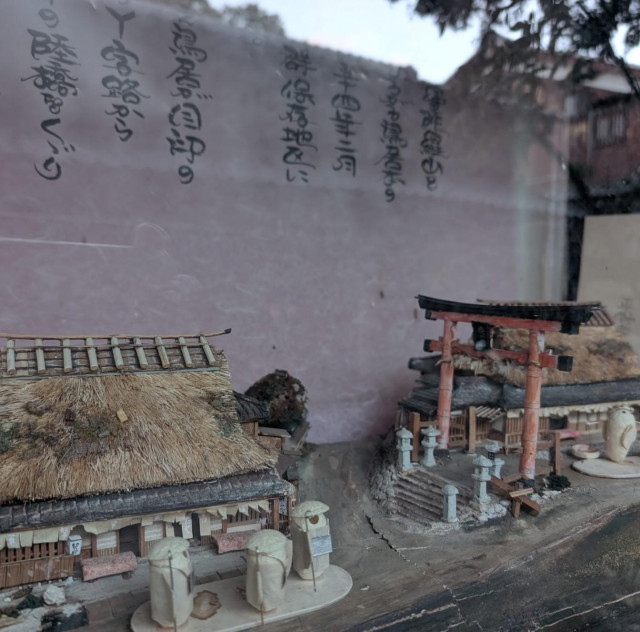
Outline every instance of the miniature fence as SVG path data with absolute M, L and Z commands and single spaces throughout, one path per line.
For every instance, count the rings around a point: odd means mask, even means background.
M 54 579 L 65 578 L 73 574 L 74 564 L 76 557 L 66 554 L 65 541 L 52 543 L 36 544 L 30 547 L 6 548 L 0 550 L 0 589 L 9 588 L 25 584 L 48 581 Z
M 483 406 L 479 407 L 471 406 L 465 410 L 451 412 L 451 418 L 449 444 L 451 448 L 466 446 L 469 452 L 474 452 L 477 446 L 491 439 L 502 441 L 506 453 L 520 450 L 523 425 L 523 416 L 511 417 L 507 415 L 504 421 L 504 431 L 497 431 L 492 429 L 492 425 L 496 419 L 506 413 L 502 409 Z M 429 426 L 437 425 L 436 420 L 424 420 L 419 413 L 413 412 L 408 414 L 407 423 L 407 428 L 412 435 L 412 443 L 411 462 L 417 462 L 422 451 L 421 444 L 421 430 Z M 543 440 L 544 435 L 550 431 L 550 417 L 541 415 L 539 422 L 539 441 Z

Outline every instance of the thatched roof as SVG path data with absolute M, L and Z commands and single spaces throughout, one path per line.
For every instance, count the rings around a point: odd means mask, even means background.
M 206 371 L 83 377 L 53 377 L 41 379 L 0 379 L 0 502 L 73 497 L 83 495 L 146 488 L 214 479 L 273 467 L 277 458 L 241 430 L 226 364 L 217 370 Z
M 640 364 L 633 349 L 623 334 L 616 327 L 583 327 L 578 335 L 566 335 L 558 333 L 546 333 L 546 348 L 551 348 L 557 355 L 568 355 L 573 357 L 573 368 L 571 372 L 562 372 L 555 369 L 543 369 L 543 385 L 557 385 L 612 381 L 640 377 Z M 455 355 L 454 360 L 454 369 L 466 370 L 504 382 L 524 387 L 526 379 L 526 368 L 503 360 L 495 361 L 488 359 L 477 360 L 465 355 Z M 517 351 L 522 351 L 528 348 L 528 330 L 496 329 L 493 347 Z

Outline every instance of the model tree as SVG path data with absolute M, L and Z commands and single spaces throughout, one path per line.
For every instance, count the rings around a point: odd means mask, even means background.
M 614 37 L 623 32 L 626 52 L 640 44 L 640 2 L 636 0 L 597 0 L 588 2 L 571 0 L 451 0 L 444 2 L 437 0 L 417 0 L 414 6 L 415 13 L 423 17 L 435 20 L 441 31 L 465 29 L 479 21 L 481 25 L 481 40 L 483 44 L 497 32 L 507 35 L 500 50 L 481 46 L 481 50 L 494 50 L 485 57 L 483 87 L 493 89 L 499 84 L 504 85 L 506 76 L 519 75 L 521 86 L 525 76 L 531 85 L 542 68 L 549 69 L 549 56 L 541 57 L 543 51 L 553 59 L 553 69 L 570 63 L 572 70 L 566 79 L 571 82 L 579 82 L 594 75 L 593 59 L 614 63 L 626 78 L 634 95 L 640 99 L 640 84 L 628 67 L 623 56 L 615 51 L 613 44 Z
M 236 27 L 249 29 L 259 32 L 285 36 L 285 32 L 280 17 L 276 14 L 271 14 L 265 11 L 256 4 L 252 3 L 235 7 L 225 6 L 220 10 L 211 7 L 206 0 L 154 0 L 155 2 L 188 10 L 215 18 Z

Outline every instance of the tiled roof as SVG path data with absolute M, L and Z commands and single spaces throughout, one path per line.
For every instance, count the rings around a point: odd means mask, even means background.
M 473 320 L 473 316 L 477 316 L 479 321 L 483 319 L 508 319 L 542 321 L 547 321 L 551 323 L 561 323 L 560 332 L 570 334 L 577 334 L 579 330 L 579 325 L 588 321 L 594 311 L 601 309 L 601 304 L 596 302 L 583 303 L 573 302 L 499 302 L 482 300 L 475 303 L 466 303 L 419 295 L 418 299 L 420 308 L 425 309 L 427 318 L 434 319 L 433 313 L 449 313 L 452 320 L 457 320 L 452 315 L 463 315 Z
M 615 320 L 607 310 L 604 308 L 594 312 L 589 320 L 585 325 L 589 327 L 609 327 L 615 325 Z
M 241 502 L 293 494 L 293 486 L 280 478 L 275 470 L 265 470 L 210 481 L 106 494 L 73 498 L 65 500 L 33 502 L 0 507 L 0 534 L 17 529 L 26 528 L 33 529 L 113 519 L 126 516 L 151 514 L 223 504 L 231 502 Z
M 233 392 L 236 402 L 236 406 L 238 417 L 240 422 L 252 421 L 268 419 L 270 416 L 270 408 L 268 403 L 235 391 Z
M 210 338 L 231 331 L 227 330 L 211 334 L 142 335 L 104 335 L 31 336 L 0 334 L 0 338 L 6 341 L 0 356 L 0 377 L 28 377 L 32 378 L 116 374 L 139 372 L 216 370 L 221 352 L 210 344 Z

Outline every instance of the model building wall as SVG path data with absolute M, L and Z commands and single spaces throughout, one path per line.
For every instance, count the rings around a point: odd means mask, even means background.
M 526 120 L 508 111 L 420 83 L 413 72 L 271 36 L 229 28 L 207 17 L 190 20 L 169 8 L 145 2 L 24 0 L 3 3 L 0 30 L 6 56 L 1 69 L 0 128 L 0 295 L 3 331 L 160 331 L 234 328 L 225 345 L 238 391 L 277 367 L 293 372 L 308 388 L 312 440 L 323 442 L 363 437 L 382 431 L 393 422 L 396 404 L 413 380 L 405 362 L 435 330 L 416 313 L 413 297 L 420 291 L 469 301 L 478 297 L 560 299 L 562 279 L 565 173 L 550 158 L 543 178 L 528 162 L 532 140 L 524 131 Z M 58 63 L 59 81 L 51 79 Z

